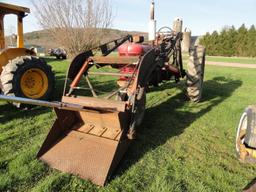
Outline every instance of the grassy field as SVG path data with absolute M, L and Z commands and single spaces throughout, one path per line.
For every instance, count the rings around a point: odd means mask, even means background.
M 255 93 L 256 89 L 256 70 L 248 69 L 222 68 L 207 65 L 205 79 L 203 101 L 197 104 L 189 103 L 184 95 L 184 81 L 176 85 L 170 82 L 152 90 L 147 96 L 147 108 L 144 122 L 139 129 L 138 136 L 129 149 L 111 181 L 104 188 L 100 188 L 87 181 L 82 180 L 77 177 L 54 170 L 39 162 L 35 157 L 55 118 L 55 114 L 49 108 L 37 107 L 29 111 L 19 111 L 6 103 L 0 101 L 0 191 L 108 191 L 161 191 L 165 192 L 170 191 L 221 191 L 225 192 L 234 191 L 239 191 L 256 177 L 256 166 L 243 164 L 238 161 L 235 156 L 234 144 L 236 129 L 241 113 L 247 105 L 256 103 Z M 61 96 L 65 72 L 68 62 L 49 61 L 56 73 L 57 80 L 55 100 Z
M 256 64 L 256 58 L 252 58 L 240 57 L 218 57 L 208 56 L 207 59 L 207 61 L 222 62 L 234 63 L 249 64 Z

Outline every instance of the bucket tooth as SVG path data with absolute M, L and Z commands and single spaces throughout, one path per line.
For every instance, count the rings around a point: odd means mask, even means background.
M 130 142 L 125 135 L 128 127 L 129 113 L 123 112 L 112 112 L 86 111 L 81 111 L 79 112 L 55 109 L 57 116 L 56 120 L 46 139 L 38 153 L 38 158 L 49 165 L 49 166 L 62 171 L 76 175 L 84 179 L 87 179 L 96 184 L 102 186 L 104 185 L 118 164 L 128 147 Z

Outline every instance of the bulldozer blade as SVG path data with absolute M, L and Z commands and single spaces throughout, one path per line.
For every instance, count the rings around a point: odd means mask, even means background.
M 52 128 L 38 153 L 37 157 L 50 166 L 58 170 L 76 175 L 81 178 L 90 180 L 93 183 L 102 186 L 104 186 L 123 156 L 130 143 L 126 136 L 126 131 L 128 127 L 129 117 L 129 113 L 125 112 L 106 112 L 89 110 L 87 111 L 74 111 L 59 109 L 55 108 L 57 118 Z

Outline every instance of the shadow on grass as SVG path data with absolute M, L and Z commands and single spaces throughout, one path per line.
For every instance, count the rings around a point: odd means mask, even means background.
M 28 110 L 22 110 L 18 109 L 12 105 L 7 103 L 3 105 L 0 105 L 0 111 L 1 113 L 0 118 L 0 122 L 4 124 L 5 123 L 14 119 L 26 118 L 32 115 L 34 116 L 49 112 L 51 109 L 46 107 L 30 106 L 32 107 Z M 54 101 L 61 101 L 61 99 L 63 95 L 63 91 L 66 77 L 62 73 L 56 72 L 55 83 L 55 89 L 51 100 Z M 115 80 L 109 80 L 104 82 L 99 82 L 95 79 L 91 79 L 91 83 L 93 83 L 95 89 L 104 92 L 110 92 L 117 89 L 117 85 Z M 88 90 L 79 90 L 75 92 L 77 95 L 86 96 L 90 96 L 92 95 L 90 91 Z M 86 87 L 88 87 L 84 80 L 84 83 L 81 83 L 81 86 Z
M 242 85 L 242 81 L 238 80 L 227 79 L 224 77 L 215 77 L 214 79 L 204 82 L 204 88 L 203 99 L 202 103 L 189 105 L 189 107 L 184 107 L 188 102 L 184 94 L 184 91 L 178 94 L 172 96 L 166 101 L 156 106 L 148 108 L 146 112 L 143 124 L 138 129 L 137 135 L 137 139 L 132 143 L 126 154 L 120 164 L 119 168 L 113 177 L 116 177 L 120 175 L 127 169 L 134 164 L 148 152 L 153 150 L 158 147 L 166 143 L 166 141 L 172 137 L 182 134 L 184 130 L 192 123 L 197 119 L 201 117 L 208 112 L 214 107 L 216 106 L 232 95 L 233 92 Z M 170 85 L 169 82 L 161 87 L 154 89 L 157 91 L 162 91 Z
M 227 79 L 224 77 L 217 77 L 204 83 L 204 87 L 203 104 L 192 104 L 184 110 L 184 106 L 188 104 L 188 102 L 183 92 L 167 96 L 170 98 L 156 106 L 151 107 L 146 110 L 144 122 L 138 130 L 138 137 L 132 144 L 121 162 L 119 168 L 112 177 L 117 177 L 123 174 L 124 171 L 128 169 L 133 165 L 147 153 L 166 143 L 166 141 L 172 137 L 182 134 L 187 127 L 197 119 L 201 117 L 212 109 L 213 107 L 218 105 L 226 99 L 230 97 L 234 91 L 242 85 L 242 81 L 238 80 Z M 0 116 L 0 122 L 4 123 L 13 119 L 21 118 L 38 115 L 44 113 L 49 112 L 51 109 L 43 107 L 37 107 L 29 111 L 21 112 L 10 105 L 0 105 L 0 111 L 7 111 L 8 114 Z M 59 100 L 62 94 L 62 92 L 65 76 L 61 75 L 56 76 L 56 94 L 54 95 L 54 99 Z M 175 85 L 172 83 L 167 83 L 162 86 L 152 90 L 154 91 L 162 91 Z M 108 82 L 111 90 L 113 82 L 112 80 Z M 190 111 L 190 107 L 198 111 Z
M 14 119 L 20 119 L 38 115 L 46 113 L 52 110 L 51 108 L 36 106 L 29 106 L 32 107 L 28 110 L 24 110 L 18 109 L 14 106 L 13 105 L 6 102 L 6 104 L 0 105 L 0 113 L 1 111 L 0 120 L 1 124 L 3 124 L 8 122 Z M 56 101 L 60 101 L 62 95 L 64 84 L 65 76 L 56 76 L 55 81 L 55 88 L 52 99 L 50 99 Z
M 0 120 L 1 124 L 2 124 L 6 123 L 15 119 L 20 119 L 29 117 L 34 116 L 40 115 L 46 113 L 50 111 L 51 109 L 43 107 L 35 107 L 31 109 L 27 110 L 24 110 L 18 109 L 14 106 L 11 104 L 5 103 L 7 104 L 1 105 L 0 106 L 0 110 L 2 114 L 1 113 Z

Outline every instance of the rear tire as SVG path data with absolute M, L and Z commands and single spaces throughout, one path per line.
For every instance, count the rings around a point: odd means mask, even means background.
M 201 100 L 203 88 L 204 71 L 205 67 L 205 48 L 202 46 L 195 46 L 194 48 L 190 50 L 190 55 L 188 64 L 187 69 L 186 83 L 187 87 L 187 95 L 190 100 L 194 102 L 198 102 Z
M 236 153 L 238 158 L 241 162 L 248 163 L 256 163 L 256 159 L 253 153 L 255 153 L 256 149 L 255 142 L 255 137 L 256 138 L 254 133 L 256 129 L 256 107 L 255 105 L 251 105 L 246 108 L 244 112 L 241 116 L 237 130 L 236 141 Z
M 11 96 L 22 97 L 34 99 L 44 100 L 48 100 L 51 98 L 54 88 L 55 79 L 52 71 L 51 66 L 47 65 L 43 59 L 32 56 L 21 56 L 23 57 L 18 57 L 12 60 L 4 67 L 2 72 L 0 78 L 2 85 L 2 91 L 4 95 Z M 15 106 L 20 107 L 20 103 L 14 103 Z

